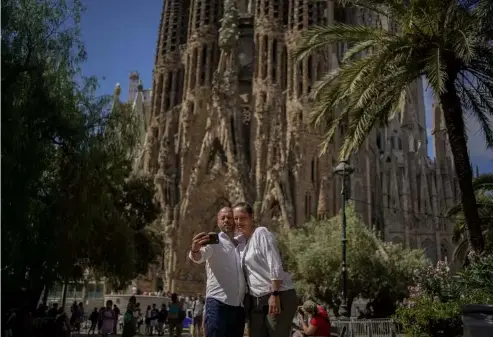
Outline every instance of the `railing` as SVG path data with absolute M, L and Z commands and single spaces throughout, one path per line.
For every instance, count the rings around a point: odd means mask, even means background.
M 397 337 L 395 322 L 391 319 L 349 319 L 347 320 L 332 320 L 331 322 L 332 326 L 336 328 L 339 332 L 346 326 L 346 331 L 344 337 Z

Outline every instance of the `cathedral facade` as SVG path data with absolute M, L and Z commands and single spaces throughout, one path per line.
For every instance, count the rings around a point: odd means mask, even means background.
M 163 279 L 164 289 L 186 294 L 204 290 L 204 268 L 193 265 L 186 257 L 194 233 L 216 230 L 215 215 L 221 206 L 246 200 L 254 205 L 256 218 L 260 224 L 296 227 L 312 217 L 329 217 L 338 214 L 341 203 L 341 179 L 333 173 L 343 126 L 327 154 L 318 155 L 322 132 L 308 128 L 307 124 L 310 107 L 309 92 L 314 83 L 337 65 L 345 46 L 335 46 L 297 63 L 292 57 L 299 34 L 311 26 L 339 21 L 351 23 L 378 25 L 390 29 L 388 22 L 371 13 L 334 7 L 333 1 L 291 0 L 166 0 L 161 16 L 153 74 L 152 90 L 144 90 L 136 73 L 131 73 L 129 96 L 136 114 L 141 117 L 143 134 L 142 150 L 136 161 L 136 169 L 153 175 L 157 190 L 157 199 L 163 211 L 162 221 L 165 247 L 160 265 L 152 267 L 148 279 Z M 423 84 L 419 80 L 411 88 L 405 110 L 393 118 L 386 126 L 374 131 L 361 149 L 349 159 L 354 171 L 349 181 L 350 197 L 362 219 L 389 241 L 399 242 L 409 247 L 423 248 L 432 261 L 452 258 L 452 225 L 444 216 L 448 208 L 460 199 L 441 111 L 437 107 L 432 110 L 435 159 L 428 158 Z

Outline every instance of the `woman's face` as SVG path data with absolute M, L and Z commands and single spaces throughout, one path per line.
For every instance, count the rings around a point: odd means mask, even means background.
M 237 229 L 241 234 L 248 235 L 252 233 L 253 231 L 253 220 L 251 215 L 242 208 L 238 207 L 233 210 L 233 212 L 235 225 Z

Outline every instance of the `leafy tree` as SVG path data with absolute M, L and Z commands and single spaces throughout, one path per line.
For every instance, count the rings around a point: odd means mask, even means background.
M 155 259 L 161 242 L 156 232 L 147 225 L 155 220 L 159 209 L 154 205 L 152 184 L 147 177 L 131 177 L 131 159 L 128 155 L 136 142 L 135 121 L 128 106 L 94 94 L 98 83 L 92 78 L 81 78 L 79 66 L 87 58 L 79 33 L 79 23 L 83 8 L 80 1 L 18 0 L 7 0 L 2 2 L 2 183 L 2 303 L 6 308 L 22 305 L 35 306 L 43 288 L 56 282 L 81 278 L 84 268 L 91 268 L 122 282 L 145 270 L 147 264 Z
M 331 44 L 347 44 L 351 47 L 345 54 L 338 69 L 326 75 L 312 91 L 315 104 L 311 120 L 314 127 L 327 127 L 323 147 L 324 151 L 341 124 L 346 125 L 340 156 L 343 160 L 361 146 L 371 131 L 379 125 L 384 124 L 404 108 L 410 85 L 424 77 L 434 92 L 442 109 L 461 193 L 461 201 L 465 217 L 466 236 L 473 251 L 478 254 L 484 250 L 484 242 L 473 188 L 471 182 L 473 177 L 467 146 L 464 112 L 470 113 L 480 124 L 488 147 L 493 146 L 493 132 L 489 118 L 493 111 L 493 47 L 491 43 L 493 36 L 493 6 L 490 0 L 457 1 L 453 0 L 412 0 L 408 1 L 392 0 L 340 0 L 341 4 L 348 4 L 362 10 L 371 11 L 397 29 L 388 30 L 384 28 L 338 23 L 309 29 L 300 41 L 297 58 L 302 59 L 314 52 L 323 50 Z
M 400 245 L 382 242 L 373 232 L 369 230 L 357 216 L 352 205 L 347 210 L 347 227 L 348 307 L 351 307 L 353 300 L 359 297 L 370 300 L 369 307 L 372 317 L 387 317 L 393 314 L 397 302 L 405 298 L 408 293 L 408 286 L 412 283 L 413 271 L 426 263 L 422 251 L 405 249 Z M 302 296 L 315 298 L 319 301 L 328 305 L 337 315 L 340 302 L 341 275 L 340 240 L 341 226 L 339 217 L 328 220 L 317 221 L 313 219 L 298 229 L 280 233 L 280 241 L 288 270 L 293 273 L 298 291 Z
M 493 174 L 483 174 L 473 179 L 473 188 L 476 195 L 477 203 L 483 231 L 483 235 L 485 239 L 485 250 L 488 252 L 493 250 Z M 461 204 L 457 204 L 448 211 L 447 216 L 452 217 L 455 221 L 456 225 L 454 231 L 453 241 L 457 245 L 454 254 L 454 260 L 460 261 L 464 264 L 468 264 L 468 256 L 470 252 L 467 240 L 465 237 L 465 226 L 464 217 Z

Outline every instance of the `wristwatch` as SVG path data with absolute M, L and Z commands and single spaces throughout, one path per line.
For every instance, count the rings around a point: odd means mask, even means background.
M 274 291 L 270 294 L 273 296 L 277 296 L 276 297 L 280 295 L 280 292 L 278 291 Z

